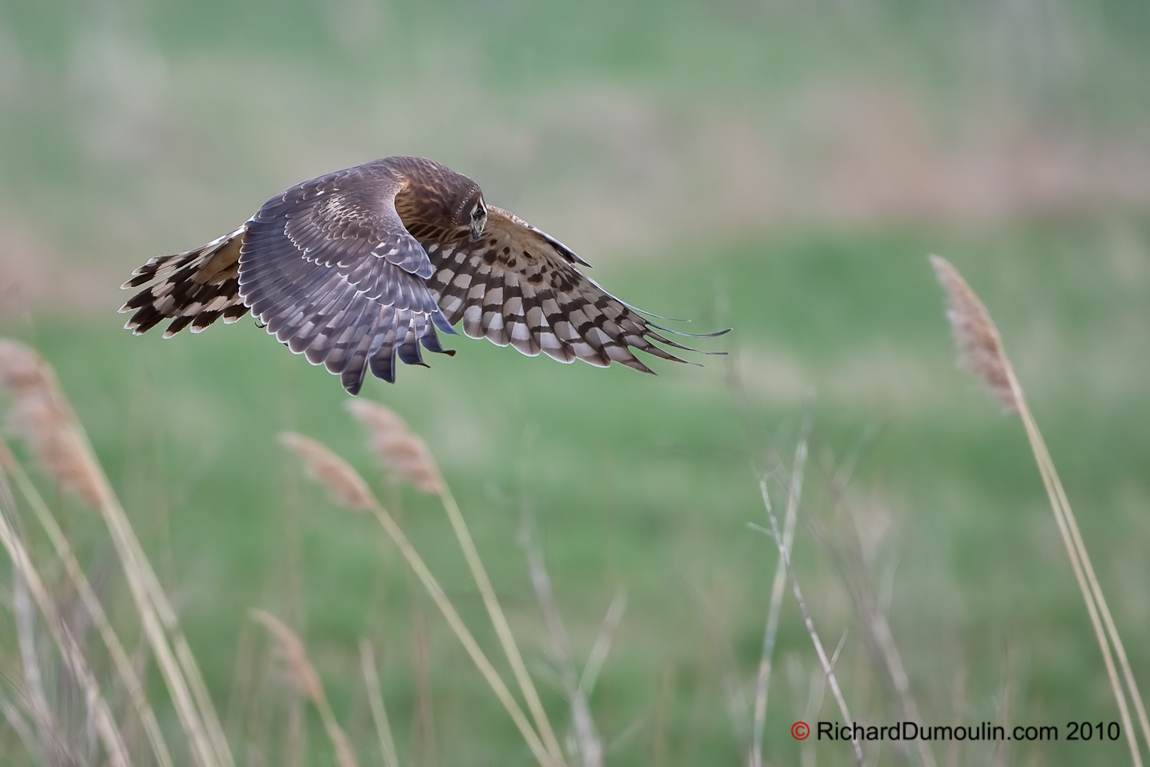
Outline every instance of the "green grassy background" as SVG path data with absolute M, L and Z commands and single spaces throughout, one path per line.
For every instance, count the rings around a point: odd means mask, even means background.
M 795 562 L 825 644 L 844 641 L 839 676 L 856 719 L 880 725 L 897 719 L 832 552 L 812 528 L 839 542 L 856 525 L 867 561 L 844 578 L 872 580 L 886 607 L 926 723 L 1058 724 L 1117 719 L 1097 649 L 1020 427 L 958 371 L 926 253 L 945 254 L 963 271 L 995 316 L 1063 478 L 1142 683 L 1150 670 L 1148 584 L 1150 243 L 1147 54 L 1150 15 L 1141 3 L 615 3 L 549 4 L 510 0 L 410 4 L 271 2 L 169 4 L 122 0 L 81 6 L 47 3 L 0 6 L 0 332 L 32 342 L 50 359 L 176 601 L 242 761 L 253 747 L 275 762 L 288 740 L 285 707 L 249 609 L 266 608 L 298 627 L 366 764 L 378 758 L 355 659 L 358 636 L 368 635 L 381 653 L 386 697 L 406 764 L 529 764 L 530 755 L 459 647 L 370 521 L 334 508 L 275 443 L 288 428 L 319 438 L 379 479 L 335 379 L 282 349 L 249 321 L 167 341 L 123 333 L 117 284 L 147 256 L 189 248 L 235 226 L 275 191 L 310 175 L 392 153 L 428 154 L 478 179 L 492 202 L 514 210 L 575 248 L 616 295 L 658 313 L 692 318 L 695 332 L 734 326 L 702 368 L 660 364 L 658 377 L 532 359 L 467 338 L 451 339 L 459 354 L 366 386 L 363 395 L 391 406 L 430 444 L 461 504 L 535 669 L 547 668 L 544 638 L 515 536 L 523 510 L 531 510 L 579 656 L 586 656 L 614 593 L 627 593 L 627 613 L 591 704 L 614 764 L 740 764 L 749 745 L 750 696 L 775 563 L 771 542 L 746 526 L 764 521 L 756 474 L 790 453 L 806 413 L 811 419 L 811 457 Z M 766 732 L 771 763 L 798 761 L 790 723 L 839 718 L 814 685 L 821 673 L 792 601 L 784 609 Z M 432 498 L 383 492 L 486 645 L 495 648 L 443 515 Z M 1125 743 L 963 745 L 960 763 L 1127 764 Z M 68 518 L 95 572 L 113 572 L 112 550 L 80 510 Z M 417 653 L 428 658 L 435 749 L 416 735 Z M 821 764 L 849 763 L 848 746 L 808 743 Z M 317 729 L 308 740 L 307 764 L 332 761 Z M 545 680 L 547 705 L 562 720 L 562 695 Z M 108 590 L 127 619 L 125 593 Z

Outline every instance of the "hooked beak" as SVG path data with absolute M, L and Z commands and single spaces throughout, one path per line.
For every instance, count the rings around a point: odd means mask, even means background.
M 484 227 L 482 223 L 473 223 L 471 229 L 471 238 L 472 242 L 478 241 L 482 236 Z

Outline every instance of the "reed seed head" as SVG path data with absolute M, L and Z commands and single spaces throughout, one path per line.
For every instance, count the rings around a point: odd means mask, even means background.
M 1019 402 L 1010 365 L 997 330 L 985 306 L 968 284 L 947 260 L 932 254 L 930 259 L 938 280 L 947 296 L 948 308 L 947 314 L 959 353 L 959 363 L 985 383 L 991 394 L 1002 403 L 1008 412 L 1019 412 Z
M 324 445 L 314 440 L 293 432 L 285 432 L 280 434 L 280 442 L 288 449 L 300 456 L 307 472 L 312 478 L 327 488 L 337 502 L 352 509 L 369 509 L 375 505 L 375 500 L 369 487 L 359 474 L 344 460 Z
M 423 492 L 440 493 L 442 486 L 439 471 L 424 441 L 410 431 L 404 421 L 395 413 L 382 405 L 366 400 L 353 400 L 348 403 L 348 408 L 352 415 L 364 425 L 369 435 L 369 447 L 379 456 L 392 481 L 408 481 Z
M 254 610 L 251 616 L 265 627 L 274 640 L 286 672 L 287 679 L 299 693 L 318 705 L 323 697 L 323 692 L 319 676 L 307 656 L 306 649 L 302 641 L 287 625 L 271 614 L 261 610 Z
M 8 339 L 0 339 L 0 387 L 13 399 L 7 421 L 8 428 L 22 438 L 38 466 L 63 487 L 79 496 L 88 505 L 99 508 L 104 498 L 105 487 L 100 470 L 49 365 L 34 350 L 22 343 Z

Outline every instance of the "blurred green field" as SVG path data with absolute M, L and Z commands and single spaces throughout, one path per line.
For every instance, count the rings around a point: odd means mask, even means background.
M 288 764 L 289 706 L 251 609 L 267 609 L 299 629 L 364 763 L 380 758 L 355 656 L 362 635 L 380 651 L 384 689 L 404 764 L 531 764 L 530 752 L 373 521 L 334 507 L 275 441 L 288 428 L 323 440 L 373 480 L 492 655 L 497 647 L 437 500 L 410 490 L 388 492 L 335 378 L 283 350 L 249 321 L 171 340 L 122 332 L 117 284 L 149 256 L 193 247 L 237 225 L 274 191 L 311 175 L 392 153 L 428 154 L 480 180 L 491 203 L 512 209 L 577 249 L 616 296 L 662 315 L 692 318 L 692 333 L 732 327 L 699 367 L 658 364 L 659 377 L 555 363 L 458 337 L 456 357 L 401 370 L 395 387 L 369 380 L 362 395 L 392 407 L 429 443 L 469 522 L 556 722 L 566 718 L 515 531 L 531 512 L 578 656 L 585 659 L 614 594 L 627 594 L 627 612 L 591 702 L 612 765 L 746 764 L 751 699 L 776 556 L 772 541 L 747 527 L 765 523 L 757 476 L 789 458 L 807 417 L 811 452 L 794 561 L 824 643 L 843 646 L 837 672 L 856 720 L 881 725 L 900 719 L 879 663 L 869 656 L 845 580 L 869 578 L 886 610 L 926 723 L 1058 724 L 1118 718 L 1097 648 L 1022 431 L 958 369 L 927 253 L 951 258 L 991 309 L 1065 483 L 1140 681 L 1150 685 L 1150 516 L 1150 345 L 1150 144 L 1146 8 L 1137 3 L 606 3 L 258 3 L 152 4 L 123 0 L 66 12 L 58 3 L 0 6 L 0 335 L 29 341 L 50 360 L 177 605 L 242 764 Z M 792 722 L 838 719 L 793 599 L 785 602 L 766 726 L 768 763 L 852 764 L 848 744 L 793 741 Z M 1128 764 L 1125 742 L 957 744 L 956 763 Z M 131 611 L 99 524 L 77 506 L 67 523 L 126 626 Z M 418 732 L 416 655 L 427 657 L 434 748 Z M 833 548 L 854 524 L 863 545 L 866 572 L 841 567 Z M 333 763 L 317 721 L 310 722 L 305 764 Z M 867 763 L 897 762 L 887 743 Z

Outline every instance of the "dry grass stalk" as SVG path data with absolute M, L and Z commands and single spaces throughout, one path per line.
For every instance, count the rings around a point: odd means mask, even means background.
M 173 761 L 159 725 L 134 666 L 113 628 L 73 551 L 67 538 L 23 468 L 13 460 L 6 467 L 47 534 L 59 559 L 63 562 L 66 572 L 97 629 L 106 647 L 140 720 L 155 757 L 161 767 L 172 767 Z M 4 444 L 0 441 L 0 454 Z
M 562 762 L 562 751 L 522 657 L 512 631 L 496 595 L 462 514 L 446 483 L 441 483 L 440 497 L 447 515 L 461 547 L 468 565 L 509 663 L 534 719 L 543 743 L 552 759 L 558 762 Z
M 234 761 L 202 675 L 171 604 L 131 526 L 126 515 L 101 472 L 100 479 L 105 488 L 104 501 L 99 510 L 109 531 L 138 612 L 144 633 L 155 656 L 194 756 L 202 767 L 233 767 Z
M 561 681 L 571 709 L 574 749 L 582 767 L 603 767 L 603 747 L 590 712 L 588 699 L 581 688 L 579 678 L 571 652 L 570 642 L 556 603 L 542 552 L 532 534 L 530 520 L 525 518 L 520 530 L 520 542 L 525 552 L 533 585 L 559 672 Z
M 381 405 L 365 400 L 354 400 L 348 404 L 349 410 L 369 431 L 369 446 L 379 454 L 389 472 L 414 484 L 422 490 L 438 493 L 510 666 L 531 713 L 542 741 L 553 760 L 561 760 L 562 751 L 531 678 L 462 514 L 423 440 L 412 433 L 400 417 Z
M 888 622 L 872 595 L 867 595 L 860 607 L 872 641 L 879 650 L 901 704 L 904 716 L 907 721 L 921 722 L 922 718 L 911 690 L 909 676 L 903 663 Z M 936 763 L 933 752 L 925 740 L 916 739 L 915 744 L 921 764 L 925 767 L 935 767 Z
M 833 665 L 827 655 L 815 628 L 791 564 L 789 551 L 785 547 L 784 540 L 779 529 L 777 518 L 770 500 L 765 477 L 760 482 L 761 493 L 770 523 L 770 532 L 776 543 L 797 603 L 803 616 L 805 625 L 814 645 L 827 682 L 837 703 L 846 725 L 853 730 L 853 721 L 833 670 Z M 857 738 L 852 735 L 852 745 L 856 762 L 861 767 L 865 764 L 861 748 Z
M 364 480 L 349 464 L 321 443 L 293 432 L 285 432 L 280 435 L 280 443 L 301 457 L 307 474 L 329 490 L 336 502 L 353 509 L 364 510 L 372 508 L 374 501 L 372 493 Z
M 886 617 L 872 588 L 868 574 L 861 541 L 858 534 L 858 520 L 846 509 L 848 520 L 846 531 L 847 545 L 842 549 L 831 551 L 859 616 L 867 648 L 886 670 L 906 721 L 922 722 L 922 718 L 910 686 L 910 680 Z M 933 753 L 925 739 L 915 739 L 915 745 L 922 767 L 934 767 L 937 763 Z M 820 530 L 820 537 L 830 548 L 829 539 L 824 530 Z M 909 749 L 909 744 L 902 743 L 901 748 Z
M 999 334 L 985 307 L 959 273 L 944 259 L 931 255 L 930 260 L 948 298 L 949 308 L 948 314 L 964 365 L 987 384 L 998 399 L 1019 415 L 1027 434 L 1054 515 L 1099 644 L 1130 748 L 1133 764 L 1140 767 L 1142 761 L 1124 690 L 1119 678 L 1111 652 L 1111 645 L 1121 667 L 1124 681 L 1134 706 L 1143 739 L 1150 748 L 1150 722 L 1119 634 L 1093 568 L 1073 512 L 1054 464 L 1001 343 Z
M 110 708 L 100 691 L 98 683 L 81 650 L 53 601 L 23 543 L 7 519 L 15 506 L 6 481 L 0 474 L 0 543 L 7 552 L 13 567 L 23 581 L 42 615 L 55 644 L 66 666 L 84 693 L 85 703 L 109 762 L 116 767 L 130 767 L 128 753 Z
M 436 745 L 435 725 L 436 725 L 431 683 L 428 628 L 425 616 L 417 600 L 409 599 L 409 619 L 410 667 L 414 685 L 413 713 L 410 726 L 411 752 L 411 762 L 419 764 L 434 765 L 439 763 Z
M 381 692 L 381 687 L 373 651 L 370 643 L 365 638 L 360 641 L 361 666 L 370 707 L 378 738 L 384 767 L 399 767 L 399 761 L 389 719 Z
M 232 767 L 234 762 L 202 676 L 171 605 L 99 463 L 78 421 L 74 418 L 50 368 L 33 350 L 15 341 L 0 339 L 0 372 L 5 388 L 14 395 L 15 420 L 42 466 L 62 484 L 69 487 L 96 506 L 109 531 L 137 609 L 144 631 L 161 671 L 197 764 L 203 767 Z
M 13 467 L 17 465 L 16 459 L 2 438 L 0 438 L 0 470 L 4 470 L 11 471 Z
M 786 569 L 784 561 L 780 556 L 772 582 L 771 598 L 764 635 L 763 645 L 757 677 L 753 719 L 752 750 L 750 764 L 754 767 L 761 767 L 764 731 L 770 681 L 773 665 L 773 655 L 786 579 Z M 788 500 L 784 521 L 783 544 L 788 556 L 792 550 L 795 528 L 797 521 L 797 510 L 801 496 L 807 449 L 806 438 L 809 426 L 809 420 L 804 426 L 797 446 L 789 483 Z
M 40 752 L 39 742 L 20 710 L 0 689 L 0 715 L 3 719 L 15 733 L 24 746 L 27 753 L 34 756 Z
M 436 465 L 424 441 L 409 430 L 405 422 L 394 412 L 379 404 L 363 399 L 356 399 L 348 402 L 348 410 L 369 432 L 369 446 L 379 457 L 393 481 L 407 481 L 424 492 L 439 493 L 442 487 L 442 481 Z
M 548 750 L 532 727 L 510 691 L 477 643 L 442 588 L 391 514 L 370 495 L 370 509 L 385 532 L 396 546 L 441 612 L 451 628 L 519 730 L 526 743 L 542 767 L 554 767 L 563 763 L 561 753 L 554 753 Z M 332 452 L 322 445 L 327 452 Z
M 288 626 L 271 614 L 261 610 L 252 612 L 253 618 L 263 625 L 274 639 L 287 673 L 287 679 L 298 692 L 312 702 L 318 711 L 331 744 L 339 767 L 357 767 L 358 762 L 345 734 L 339 725 L 321 684 L 319 676 L 308 657 L 303 642 Z
M 58 385 L 52 370 L 36 352 L 24 344 L 8 339 L 0 339 L 0 385 L 14 399 L 8 418 L 9 428 L 22 437 L 40 467 L 65 489 L 74 493 L 90 506 L 97 508 L 104 502 L 104 485 L 101 481 L 101 472 L 86 448 L 85 441 L 75 425 L 75 419 Z
M 582 694 L 589 697 L 594 689 L 600 673 L 609 653 L 626 609 L 626 594 L 620 590 L 612 600 L 602 623 L 594 644 L 590 652 L 579 682 L 579 687 Z
M 838 499 L 835 507 L 844 509 L 848 524 L 841 526 L 845 531 L 846 545 L 840 548 L 834 545 L 825 528 L 816 521 L 811 521 L 815 536 L 826 548 L 838 568 L 859 617 L 867 650 L 886 670 L 906 721 L 923 721 L 909 683 L 909 678 L 894 640 L 893 634 L 871 586 L 857 520 L 843 501 L 842 496 L 857 454 L 849 456 L 836 470 L 830 484 Z M 915 740 L 920 762 L 924 767 L 935 767 L 936 761 L 933 752 L 924 740 Z M 909 745 L 904 743 L 895 748 L 904 758 Z
M 14 569 L 12 575 L 11 607 L 15 625 L 24 686 L 23 691 L 28 711 L 36 726 L 39 758 L 46 762 L 56 761 L 58 757 L 52 753 L 55 744 L 62 742 L 57 721 L 49 705 L 44 686 L 39 655 L 34 635 L 35 621 L 26 583 L 18 570 Z

